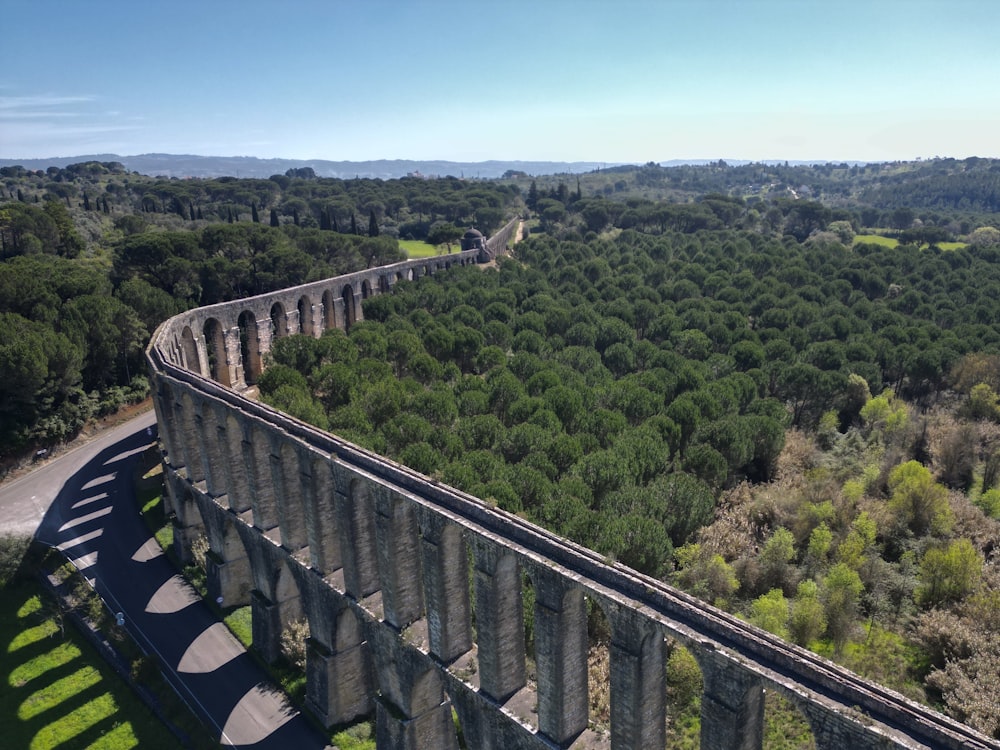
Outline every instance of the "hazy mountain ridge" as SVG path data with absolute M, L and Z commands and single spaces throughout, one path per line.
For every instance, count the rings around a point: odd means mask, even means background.
M 565 162 L 553 161 L 493 160 L 478 162 L 459 162 L 443 160 L 404 160 L 334 161 L 318 159 L 304 160 L 275 158 L 268 159 L 246 156 L 231 157 L 165 154 L 154 153 L 129 156 L 100 154 L 32 159 L 0 158 L 0 166 L 21 166 L 30 170 L 46 169 L 53 166 L 63 168 L 69 165 L 88 161 L 119 162 L 131 171 L 152 176 L 207 178 L 225 176 L 253 178 L 266 178 L 275 174 L 284 174 L 287 170 L 311 167 L 317 176 L 347 179 L 356 177 L 390 179 L 419 174 L 430 177 L 449 176 L 490 179 L 502 177 L 507 171 L 518 171 L 533 175 L 588 172 L 612 165 L 605 162 Z
M 347 179 L 355 177 L 393 179 L 415 174 L 431 177 L 449 176 L 488 179 L 499 178 L 512 171 L 530 175 L 579 174 L 607 168 L 640 166 L 636 164 L 615 162 L 573 161 L 490 160 L 478 162 L 461 162 L 442 160 L 423 160 L 387 159 L 360 161 L 303 160 L 278 158 L 267 159 L 249 156 L 210 156 L 150 153 L 137 155 L 97 154 L 29 159 L 0 158 L 0 166 L 20 166 L 34 171 L 91 161 L 121 163 L 127 170 L 151 176 L 211 178 L 225 176 L 252 178 L 265 178 L 294 169 L 311 167 L 317 176 Z M 705 165 L 719 161 L 708 159 L 673 160 L 659 162 L 660 166 Z M 747 160 L 725 160 L 728 165 L 743 165 L 751 163 Z M 814 162 L 787 162 L 791 164 L 806 164 L 823 163 L 818 160 Z

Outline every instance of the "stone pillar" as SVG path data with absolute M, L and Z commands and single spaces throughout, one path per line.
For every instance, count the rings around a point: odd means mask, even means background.
M 195 415 L 196 430 L 198 437 L 197 447 L 203 463 L 205 487 L 207 494 L 211 497 L 216 498 L 225 493 L 226 483 L 223 474 L 223 460 L 217 440 L 217 428 L 214 422 L 214 413 L 210 405 L 202 402 L 198 411 Z
M 586 728 L 588 723 L 588 641 L 586 608 L 582 590 L 572 586 L 569 580 L 544 567 L 532 567 L 528 573 L 535 586 L 536 599 L 534 613 L 535 658 L 537 669 L 538 713 L 539 731 L 558 745 L 566 745 Z
M 376 750 L 426 750 L 430 748 L 445 750 L 457 750 L 458 744 L 452 717 L 450 704 L 443 704 L 415 718 L 398 717 L 382 700 L 376 702 Z
M 730 748 L 734 750 L 758 750 L 762 749 L 764 708 L 763 691 L 760 678 L 727 656 L 709 648 L 700 648 L 696 646 L 693 652 L 701 667 L 704 683 L 701 707 L 701 746 L 707 748 Z
M 282 629 L 280 606 L 261 592 L 255 589 L 251 593 L 252 641 L 253 647 L 267 664 L 275 664 L 280 654 L 280 637 Z
M 430 653 L 441 662 L 448 663 L 472 649 L 471 612 L 468 577 L 468 555 L 460 527 L 447 523 L 441 515 L 429 514 L 422 528 L 422 555 Z
M 611 627 L 610 660 L 611 706 L 611 750 L 643 750 L 647 748 L 663 748 L 666 743 L 666 651 L 664 637 L 644 616 L 633 610 L 616 608 L 608 613 Z
M 223 332 L 223 336 L 227 369 L 229 374 L 229 384 L 236 389 L 243 389 L 246 384 L 243 378 L 242 355 L 240 336 L 240 330 L 237 324 Z
M 383 615 L 385 622 L 398 629 L 402 629 L 423 615 L 423 594 L 420 563 L 420 544 L 417 526 L 411 505 L 395 492 L 382 485 L 377 485 L 374 492 L 375 509 L 376 550 L 378 557 L 378 568 L 382 594 Z
M 257 321 L 257 326 L 258 354 L 263 363 L 264 354 L 270 351 L 273 339 L 276 338 L 272 331 L 270 318 L 266 315 L 263 320 Z
M 154 380 L 153 397 L 154 410 L 158 427 L 158 438 L 172 466 L 176 468 L 182 464 L 182 457 L 174 433 L 175 427 L 173 409 L 173 397 L 165 383 L 159 379 Z
M 364 320 L 362 303 L 364 298 L 360 290 L 354 293 L 354 300 L 355 322 L 359 322 Z
M 206 557 L 206 585 L 209 599 L 216 602 L 221 595 L 223 602 L 222 607 L 243 606 L 251 603 L 250 593 L 252 585 L 252 577 L 249 558 L 243 557 L 227 561 L 211 552 Z
M 277 503 L 271 468 L 271 459 L 270 438 L 266 431 L 252 427 L 248 440 L 244 442 L 244 454 L 249 472 L 251 495 L 251 505 L 253 513 L 253 525 L 263 531 L 269 530 L 278 525 Z
M 172 472 L 167 472 L 167 487 L 171 497 L 174 516 L 172 526 L 174 544 L 181 562 L 187 565 L 193 561 L 192 546 L 194 540 L 205 533 L 204 522 L 193 494 L 195 490 L 182 478 Z
M 888 736 L 869 730 L 865 724 L 866 718 L 862 713 L 839 713 L 819 704 L 808 701 L 795 701 L 797 706 L 807 718 L 812 729 L 816 750 L 839 750 L 843 748 L 854 750 L 898 750 L 900 744 Z
M 301 456 L 303 472 L 303 500 L 306 516 L 305 520 L 310 556 L 310 565 L 323 576 L 342 567 L 340 543 L 335 520 L 333 478 L 330 465 L 326 459 L 308 454 Z
M 196 424 L 193 403 L 189 392 L 181 392 L 179 401 L 174 408 L 174 414 L 178 419 L 178 431 L 176 435 L 180 440 L 180 447 L 183 454 L 182 464 L 185 468 L 188 480 L 194 485 L 205 479 L 202 457 L 199 447 L 199 425 Z
M 334 653 L 312 638 L 306 641 L 306 703 L 326 728 L 347 723 L 372 712 L 372 696 L 371 683 L 365 652 L 366 644 L 361 643 L 346 651 Z
M 346 330 L 347 326 L 347 322 L 346 311 L 343 298 L 338 296 L 333 301 L 333 312 L 335 325 L 341 329 Z
M 517 559 L 502 548 L 476 536 L 473 541 L 475 564 L 474 578 L 475 584 L 477 636 L 481 692 L 498 702 L 503 702 L 526 685 L 526 675 L 521 573 Z
M 227 412 L 224 420 L 219 419 L 219 430 L 225 432 L 224 446 L 227 476 L 227 496 L 229 508 L 234 512 L 239 514 L 251 509 L 253 504 L 253 495 L 249 460 L 253 457 L 250 442 L 244 438 L 244 423 L 235 416 L 232 411 L 223 407 Z
M 359 600 L 379 590 L 379 582 L 375 547 L 374 512 L 370 491 L 369 479 L 355 479 L 349 472 L 342 471 L 338 477 L 335 504 L 337 524 L 340 535 L 343 560 L 344 582 L 346 593 Z
M 423 750 L 431 748 L 445 750 L 457 750 L 457 737 L 452 718 L 451 705 L 444 693 L 442 675 L 423 655 L 404 644 L 399 633 L 378 624 L 368 630 L 376 669 L 379 694 L 376 704 L 376 747 L 380 750 Z
M 294 553 L 306 546 L 307 542 L 304 513 L 302 485 L 303 485 L 298 456 L 291 444 L 292 439 L 278 435 L 271 435 L 272 444 L 270 454 L 271 477 L 275 490 L 277 511 L 281 536 L 281 543 L 284 548 Z

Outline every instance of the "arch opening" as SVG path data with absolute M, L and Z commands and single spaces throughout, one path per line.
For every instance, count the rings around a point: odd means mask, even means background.
M 239 316 L 238 323 L 243 374 L 245 384 L 249 386 L 255 384 L 259 378 L 262 371 L 262 363 L 260 353 L 259 331 L 255 315 L 248 310 L 244 310 Z
M 356 313 L 354 291 L 350 285 L 345 285 L 342 290 L 341 295 L 344 308 L 344 328 L 347 329 L 357 321 Z
M 270 315 L 272 339 L 288 336 L 289 332 L 287 322 L 287 316 L 284 307 L 280 302 L 275 302 L 270 309 Z
M 203 331 L 209 363 L 209 375 L 216 381 L 227 387 L 231 386 L 228 358 L 226 352 L 224 330 L 218 319 L 213 317 L 206 320 Z
M 298 315 L 298 332 L 306 335 L 313 336 L 314 332 L 312 309 L 312 302 L 307 296 L 303 295 L 298 301 L 297 305 Z

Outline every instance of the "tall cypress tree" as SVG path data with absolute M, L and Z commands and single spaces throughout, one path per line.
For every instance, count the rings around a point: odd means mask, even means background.
M 256 202 L 251 202 L 252 215 L 252 219 L 253 223 L 260 223 L 258 211 L 256 206 Z
M 358 234 L 355 214 L 352 211 L 351 216 L 351 234 L 356 235 Z
M 369 222 L 369 226 L 368 233 L 369 237 L 377 237 L 379 234 L 379 228 L 375 213 L 372 208 L 370 212 Z
M 293 208 L 293 222 L 295 226 L 299 226 L 300 225 L 299 218 L 299 214 L 297 210 L 297 208 Z
M 189 212 L 191 222 L 196 220 L 196 215 L 194 207 L 192 202 L 189 201 Z
M 330 230 L 330 219 L 328 210 L 325 208 L 321 208 L 320 213 L 320 229 L 326 231 Z
M 272 208 L 270 211 L 270 227 L 278 227 L 280 224 L 278 214 L 276 209 Z

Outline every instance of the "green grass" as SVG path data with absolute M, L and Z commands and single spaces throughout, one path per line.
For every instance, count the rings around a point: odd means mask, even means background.
M 895 248 L 899 244 L 897 239 L 874 234 L 862 235 L 855 235 L 854 242 L 855 245 L 860 243 L 875 244 L 890 248 Z
M 417 240 L 399 240 L 399 246 L 406 254 L 409 259 L 419 258 L 434 257 L 445 253 L 445 248 L 440 248 L 430 245 L 423 241 Z M 453 244 L 453 252 L 457 251 L 459 247 L 458 243 Z
M 865 243 L 878 245 L 889 248 L 894 248 L 898 246 L 899 242 L 896 238 L 873 234 L 855 235 L 854 244 Z M 944 251 L 964 248 L 968 245 L 963 242 L 943 242 L 937 243 L 937 247 Z
M 228 628 L 246 649 L 250 648 L 252 644 L 252 618 L 250 606 L 242 606 L 234 609 L 224 616 L 224 621 Z
M 54 605 L 48 604 L 37 584 L 31 580 L 0 589 L 0 671 L 5 680 L 0 693 L 0 721 L 4 728 L 3 746 L 14 748 L 88 747 L 116 750 L 120 748 L 175 748 L 177 741 L 70 625 L 63 632 L 58 623 Z

